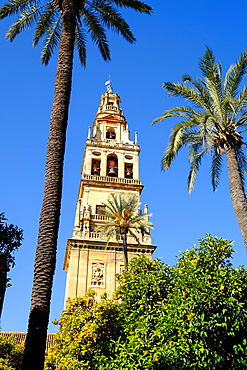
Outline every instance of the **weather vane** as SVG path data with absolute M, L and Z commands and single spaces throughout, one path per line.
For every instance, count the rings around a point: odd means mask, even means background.
M 105 82 L 105 86 L 107 86 L 107 90 L 108 92 L 112 92 L 112 90 L 111 79 L 109 75 L 109 79 Z

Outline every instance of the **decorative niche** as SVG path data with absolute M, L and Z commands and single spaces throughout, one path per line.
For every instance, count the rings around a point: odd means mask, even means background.
M 104 284 L 105 278 L 105 264 L 102 262 L 93 262 L 92 265 L 92 274 L 91 285 L 95 287 L 104 287 L 105 283 Z

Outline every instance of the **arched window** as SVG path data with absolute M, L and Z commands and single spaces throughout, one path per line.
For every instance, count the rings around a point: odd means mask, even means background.
M 104 215 L 105 207 L 104 205 L 96 205 L 96 214 L 103 215 Z
M 107 157 L 107 176 L 116 177 L 118 177 L 118 161 L 117 156 L 113 155 L 111 155 Z
M 133 177 L 133 164 L 131 163 L 125 163 L 125 178 L 127 178 L 132 179 Z
M 116 139 L 116 134 L 114 128 L 111 128 L 111 127 L 107 129 L 106 135 L 106 139 Z
M 97 159 L 92 159 L 91 174 L 94 175 L 100 175 L 100 165 L 101 161 Z

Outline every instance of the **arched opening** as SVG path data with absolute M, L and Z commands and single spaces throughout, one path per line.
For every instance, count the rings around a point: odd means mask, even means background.
M 116 177 L 118 177 L 118 160 L 117 156 L 113 155 L 111 155 L 107 157 L 107 176 Z
M 101 161 L 98 159 L 92 159 L 91 174 L 94 175 L 100 175 L 100 167 Z
M 105 206 L 103 205 L 96 205 L 96 214 L 103 215 L 104 215 L 105 210 Z
M 106 139 L 116 139 L 116 134 L 114 128 L 111 128 L 111 127 L 107 129 L 106 135 Z
M 133 177 L 133 164 L 131 163 L 125 163 L 125 178 L 127 178 L 132 179 Z

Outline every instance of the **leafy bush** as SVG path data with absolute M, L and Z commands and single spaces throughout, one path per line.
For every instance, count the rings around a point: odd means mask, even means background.
M 16 344 L 14 337 L 6 337 L 0 334 L 0 370 L 17 370 L 21 369 L 22 358 L 24 349 L 23 345 Z
M 21 242 L 23 239 L 23 230 L 12 224 L 6 224 L 7 219 L 5 218 L 4 213 L 0 213 L 0 317 L 2 313 L 3 304 L 6 288 L 10 286 L 10 278 L 7 277 L 7 273 L 11 270 L 9 269 L 15 266 L 15 258 L 13 254 L 15 250 L 16 250 L 21 246 Z
M 119 313 L 119 304 L 103 297 L 98 303 L 94 298 L 95 293 L 90 292 L 84 298 L 76 298 L 69 300 L 65 311 L 63 312 L 59 321 L 54 323 L 60 325 L 59 332 L 55 337 L 54 344 L 50 349 L 46 361 L 45 369 L 53 370 L 57 369 L 62 370 L 68 369 L 72 370 L 83 369 L 91 369 L 93 356 L 100 355 L 108 356 L 111 349 L 111 341 L 116 341 L 120 334 Z

